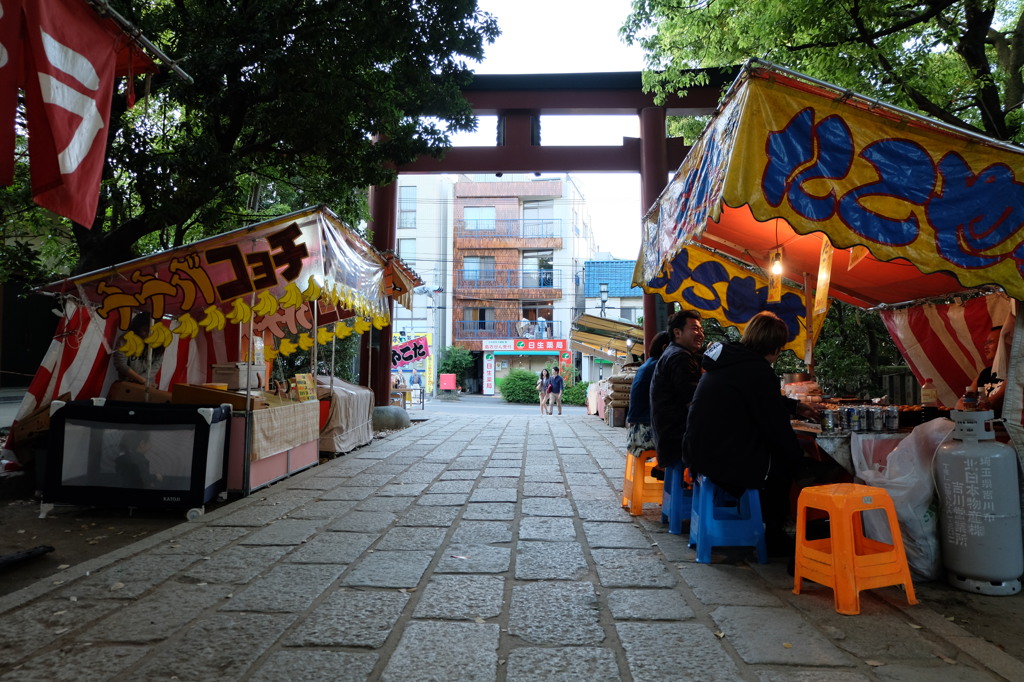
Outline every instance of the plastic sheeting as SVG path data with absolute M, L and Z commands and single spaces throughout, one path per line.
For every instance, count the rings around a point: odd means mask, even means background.
M 334 378 L 332 387 L 332 377 L 322 375 L 317 377 L 318 395 L 321 399 L 331 395 L 331 402 L 326 422 L 320 431 L 319 448 L 320 452 L 346 453 L 373 440 L 372 416 L 374 404 L 374 394 L 369 389 Z

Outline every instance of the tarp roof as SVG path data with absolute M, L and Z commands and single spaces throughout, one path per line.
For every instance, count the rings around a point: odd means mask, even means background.
M 946 296 L 974 287 L 997 284 L 1015 298 L 1024 298 L 1024 186 L 1014 176 L 1024 168 L 1024 150 L 950 127 L 763 62 L 752 62 L 743 70 L 715 116 L 648 214 L 635 284 L 644 285 L 672 270 L 677 256 L 687 243 L 698 242 L 760 268 L 766 268 L 773 250 L 781 249 L 785 278 L 800 283 L 816 276 L 824 238 L 835 246 L 829 294 L 854 305 L 868 307 Z
M 644 339 L 643 328 L 637 325 L 617 320 L 586 314 L 581 314 L 573 322 L 573 328 L 570 333 L 570 340 L 582 344 L 598 349 L 607 349 L 601 352 L 605 357 L 609 348 L 624 357 L 619 359 L 627 362 L 631 360 L 630 354 L 634 351 L 638 356 L 644 352 Z M 636 346 L 635 352 L 632 347 Z M 631 345 L 626 343 L 632 341 Z

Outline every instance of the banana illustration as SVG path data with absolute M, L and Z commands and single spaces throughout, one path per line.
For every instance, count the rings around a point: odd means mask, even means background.
M 293 281 L 285 287 L 285 291 L 283 295 L 279 300 L 281 306 L 285 308 L 299 308 L 303 302 L 302 294 Z
M 172 329 L 172 333 L 177 334 L 182 338 L 195 338 L 199 333 L 199 327 L 197 322 L 189 313 L 185 313 L 177 318 L 177 325 Z
M 137 357 L 141 355 L 145 347 L 142 339 L 132 331 L 128 331 L 123 338 L 123 343 L 119 350 L 129 357 Z
M 335 328 L 334 335 L 339 339 L 343 339 L 348 337 L 353 333 L 353 329 L 350 325 L 343 323 L 336 323 Z
M 204 310 L 205 317 L 199 322 L 199 326 L 203 327 L 206 331 L 211 332 L 215 330 L 223 330 L 226 324 L 226 318 L 223 312 L 215 305 L 211 305 Z
M 173 335 L 167 326 L 162 322 L 157 322 L 152 325 L 150 334 L 142 341 L 147 345 L 153 348 L 160 346 L 165 347 L 169 346 L 173 339 Z
M 317 331 L 316 342 L 321 345 L 326 345 L 334 338 L 334 334 L 325 327 L 320 327 Z
M 271 294 L 269 290 L 264 290 L 259 295 L 257 302 L 252 310 L 259 316 L 268 316 L 276 313 L 279 307 L 279 301 Z
M 323 293 L 323 289 L 316 281 L 311 274 L 308 279 L 308 286 L 302 293 L 303 300 L 310 301 L 319 299 Z
M 286 338 L 281 340 L 278 350 L 280 354 L 285 356 L 289 356 L 293 353 L 298 349 L 297 345 L 289 339 Z
M 232 303 L 232 309 L 226 316 L 228 320 L 235 324 L 247 324 L 253 318 L 253 311 L 243 298 L 236 298 Z
M 357 318 L 354 323 L 354 331 L 359 334 L 362 334 L 369 330 L 372 326 L 370 322 L 364 318 Z
M 311 349 L 315 342 L 312 337 L 308 333 L 304 332 L 299 335 L 298 340 L 298 344 L 299 348 L 305 351 Z
M 339 290 L 336 284 L 333 283 L 327 293 L 328 300 L 332 305 L 337 306 L 340 300 Z
M 265 346 L 263 351 L 264 361 L 273 361 L 278 355 L 278 350 L 272 347 Z

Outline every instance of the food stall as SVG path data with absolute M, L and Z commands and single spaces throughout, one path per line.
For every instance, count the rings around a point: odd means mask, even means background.
M 981 343 L 991 327 L 1004 324 L 1005 337 L 995 364 L 1004 366 L 1008 385 L 1003 412 L 1011 438 L 1021 445 L 1021 360 L 1024 338 L 1015 315 L 1016 301 L 1023 297 L 1024 189 L 1012 169 L 1024 167 L 1024 152 L 1018 147 L 960 130 L 755 59 L 747 64 L 723 100 L 714 117 L 645 218 L 643 239 L 633 284 L 741 330 L 761 309 L 774 311 L 791 327 L 790 347 L 813 368 L 813 346 L 832 297 L 863 308 L 880 310 L 885 323 L 919 381 L 933 377 L 941 404 L 952 406 L 982 366 Z
M 5 448 L 16 452 L 32 434 L 46 432 L 48 407 L 54 402 L 102 401 L 109 397 L 150 403 L 148 410 L 171 421 L 174 411 L 159 404 L 231 406 L 232 416 L 226 439 L 224 487 L 243 494 L 318 463 L 321 411 L 312 374 L 270 380 L 281 360 L 300 349 L 310 353 L 309 368 L 317 367 L 317 353 L 330 353 L 336 340 L 389 325 L 389 295 L 407 305 L 418 279 L 396 256 L 380 254 L 324 207 L 313 207 L 174 249 L 48 285 L 41 290 L 54 296 L 61 320 L 50 347 L 25 396 Z M 117 393 L 118 377 L 112 357 L 119 349 L 125 356 L 162 355 L 151 386 L 134 385 L 128 396 Z M 146 338 L 139 338 L 128 326 L 139 311 L 150 313 L 153 321 Z M 343 391 L 331 391 L 334 379 L 324 381 L 332 400 L 367 390 L 349 385 Z M 360 411 L 334 409 L 336 419 L 357 416 Z M 355 429 L 341 429 L 365 434 L 366 423 Z M 63 501 L 59 490 L 49 501 Z

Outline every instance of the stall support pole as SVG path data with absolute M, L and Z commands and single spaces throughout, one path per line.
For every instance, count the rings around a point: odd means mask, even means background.
M 655 204 L 664 188 L 669 171 L 666 141 L 666 113 L 663 107 L 648 107 L 641 110 L 640 115 L 641 157 L 640 161 L 641 189 L 641 218 L 645 215 L 649 208 Z M 645 349 L 649 347 L 650 343 L 659 330 L 657 308 L 661 299 L 653 294 L 643 294 L 643 300 Z M 639 229 L 644 230 L 642 222 Z

